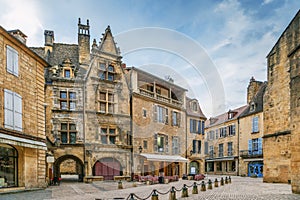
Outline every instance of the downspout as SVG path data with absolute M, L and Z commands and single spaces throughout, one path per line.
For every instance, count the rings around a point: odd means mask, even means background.
M 82 179 L 87 173 L 88 175 L 88 168 L 87 166 L 88 162 L 86 160 L 86 151 L 85 144 L 86 146 L 85 135 L 85 102 L 86 104 L 85 99 L 85 95 L 86 89 L 85 91 L 86 85 L 85 79 L 83 82 L 83 86 L 82 91 L 83 95 L 82 99 L 83 97 L 82 103 L 83 101 L 83 128 L 82 126 L 83 130 L 83 158 L 84 164 L 83 162 L 84 167 L 83 171 L 83 175 Z
M 184 139 L 186 139 L 185 146 L 186 144 L 185 153 L 185 157 L 187 160 L 188 154 L 187 156 L 188 146 L 187 136 L 188 130 L 187 121 L 188 121 L 187 117 L 187 113 L 185 110 L 186 115 L 185 116 L 185 121 L 186 129 L 185 134 L 186 138 Z M 186 168 L 185 173 L 187 177 L 188 174 L 188 164 L 186 161 Z

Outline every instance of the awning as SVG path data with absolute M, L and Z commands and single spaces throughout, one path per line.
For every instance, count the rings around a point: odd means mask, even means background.
M 140 155 L 144 157 L 149 161 L 157 161 L 174 162 L 188 162 L 188 159 L 185 158 L 178 155 L 169 155 L 153 154 L 149 154 L 141 153 Z
M 238 157 L 221 157 L 219 158 L 211 158 L 205 159 L 206 162 L 221 161 L 231 161 L 236 160 L 234 159 Z
M 22 138 L 5 134 L 0 133 L 0 143 L 4 143 L 8 144 L 21 146 L 25 147 L 38 149 L 47 150 L 47 147 L 45 143 L 40 141 L 37 141 L 29 139 Z

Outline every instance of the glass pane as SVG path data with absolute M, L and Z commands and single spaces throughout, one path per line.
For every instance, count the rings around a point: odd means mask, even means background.
M 108 101 L 110 102 L 114 102 L 114 95 L 112 94 L 108 94 Z
M 67 125 L 68 124 L 65 123 L 61 124 L 61 130 L 67 130 Z
M 115 144 L 115 141 L 116 137 L 115 136 L 111 136 L 109 137 L 110 143 L 111 144 Z
M 76 125 L 74 124 L 69 124 L 70 128 L 70 130 L 76 130 Z
M 76 102 L 70 102 L 70 110 L 75 110 L 76 108 Z
M 104 100 L 105 102 L 106 98 L 106 93 L 102 92 L 100 92 L 100 100 Z
M 101 139 L 102 144 L 107 144 L 107 136 L 103 136 L 102 134 Z
M 68 109 L 67 102 L 66 101 L 62 101 L 60 102 L 61 110 L 67 110 Z
M 111 134 L 115 134 L 115 129 L 109 129 L 109 133 Z
M 67 132 L 61 132 L 61 142 L 63 143 L 67 143 Z
M 67 92 L 60 92 L 60 98 L 66 99 L 67 97 Z
M 70 143 L 72 144 L 76 143 L 76 133 L 70 133 Z
M 114 67 L 111 65 L 108 66 L 108 71 L 110 72 L 114 72 Z
M 100 103 L 100 112 L 104 112 L 105 114 L 106 110 L 106 103 Z
M 108 73 L 108 79 L 109 81 L 113 81 L 114 79 L 114 74 L 110 73 Z
M 100 69 L 105 71 L 106 69 L 105 63 L 100 63 Z
M 107 134 L 107 128 L 101 128 L 101 134 Z
M 106 72 L 100 71 L 99 73 L 99 77 L 101 80 L 105 80 L 106 78 Z
M 112 104 L 108 104 L 108 112 L 110 113 L 114 113 L 114 105 Z
M 69 99 L 76 99 L 76 93 L 74 92 L 69 92 Z
M 70 70 L 65 70 L 65 76 L 66 78 L 70 78 Z

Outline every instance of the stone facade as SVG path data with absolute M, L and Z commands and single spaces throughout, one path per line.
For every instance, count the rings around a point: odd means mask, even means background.
M 46 186 L 46 173 L 45 168 L 46 144 L 44 108 L 44 68 L 49 64 L 26 46 L 26 37 L 21 31 L 17 30 L 8 32 L 0 26 L 0 96 L 0 106 L 2 110 L 0 113 L 0 152 L 1 156 L 0 163 L 0 192 L 9 187 L 41 188 Z
M 249 84 L 248 89 L 247 95 L 248 103 L 246 110 L 240 115 L 238 120 L 239 122 L 239 173 L 237 174 L 244 176 L 256 176 L 261 177 L 264 175 L 263 156 L 263 152 L 262 139 L 264 130 L 263 125 L 263 98 L 265 90 L 267 83 L 263 82 L 257 81 L 252 77 Z
M 300 44 L 299 27 L 300 13 L 299 11 L 282 34 L 270 52 L 267 57 L 268 61 L 268 85 L 264 101 L 264 162 L 266 174 L 264 177 L 265 182 L 292 182 L 292 191 L 296 193 L 300 193 L 299 163 L 299 88 L 299 42 Z
M 206 136 L 204 145 L 205 167 L 205 171 L 209 174 L 217 174 L 238 175 L 239 150 L 239 127 L 238 118 L 245 110 L 248 106 L 242 106 L 242 107 L 232 110 L 215 117 L 211 117 L 210 119 L 206 121 L 205 130 Z

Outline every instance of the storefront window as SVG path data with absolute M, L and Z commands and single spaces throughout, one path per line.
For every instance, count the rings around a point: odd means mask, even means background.
M 18 156 L 17 155 L 17 151 L 11 146 L 4 144 L 0 144 L 0 188 L 14 187 L 17 186 L 17 160 Z

